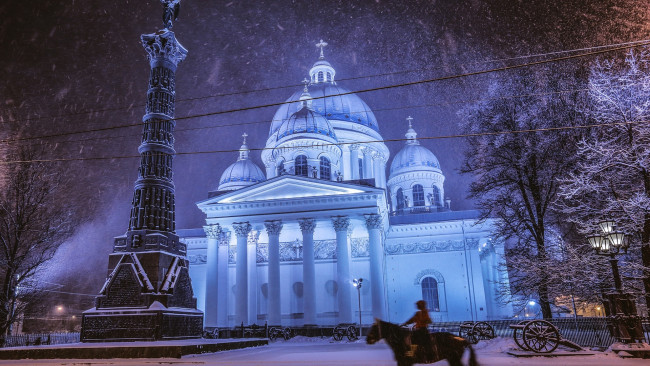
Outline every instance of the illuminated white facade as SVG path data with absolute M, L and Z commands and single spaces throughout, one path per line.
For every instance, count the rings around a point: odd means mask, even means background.
M 243 324 L 261 324 L 294 326 L 351 323 L 359 320 L 357 295 L 361 295 L 361 316 L 366 325 L 375 317 L 400 323 L 414 312 L 413 302 L 426 299 L 435 321 L 493 319 L 511 316 L 512 310 L 496 303 L 496 285 L 508 281 L 497 270 L 497 257 L 503 250 L 503 244 L 490 239 L 490 220 L 476 225 L 477 211 L 450 211 L 450 201 L 444 199 L 444 175 L 434 154 L 418 142 L 410 117 L 406 144 L 392 160 L 389 179 L 385 175 L 390 152 L 384 143 L 374 114 L 360 98 L 337 84 L 335 69 L 324 59 L 321 40 L 321 54 L 305 81 L 305 87 L 295 93 L 275 113 L 265 147 L 261 156 L 267 175 L 251 160 L 246 142 L 241 146 L 239 159 L 226 169 L 215 191 L 197 205 L 206 215 L 206 226 L 201 229 L 178 230 L 187 245 L 194 292 L 205 315 L 205 327 L 225 327 Z M 358 294 L 351 281 L 363 277 L 363 285 Z

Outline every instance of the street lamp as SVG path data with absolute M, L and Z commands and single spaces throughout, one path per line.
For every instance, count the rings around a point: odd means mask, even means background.
M 637 315 L 635 302 L 633 296 L 623 291 L 618 265 L 617 255 L 627 253 L 629 246 L 629 237 L 622 232 L 617 230 L 615 222 L 611 221 L 604 221 L 598 224 L 602 232 L 602 235 L 592 235 L 587 237 L 587 241 L 594 249 L 596 254 L 609 257 L 609 261 L 612 269 L 614 284 L 614 289 L 605 295 L 606 299 L 603 300 L 604 308 L 609 330 L 612 335 L 618 342 L 627 343 L 642 342 L 644 338 L 640 321 Z
M 360 294 L 360 290 L 362 286 L 363 278 L 358 278 L 360 279 L 353 279 L 353 286 L 357 289 L 358 295 L 358 299 L 359 319 L 359 337 L 361 337 L 362 333 L 362 327 L 361 329 L 362 320 L 361 307 Z

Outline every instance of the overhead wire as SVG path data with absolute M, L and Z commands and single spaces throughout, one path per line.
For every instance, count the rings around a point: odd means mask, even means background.
M 594 128 L 619 125 L 631 125 L 645 123 L 650 123 L 650 120 L 642 120 L 640 121 L 632 121 L 616 122 L 598 123 L 585 125 L 552 127 L 533 129 L 511 130 L 483 132 L 459 134 L 417 137 L 417 140 L 434 140 L 458 138 L 464 138 L 526 133 L 556 131 Z M 393 139 L 380 139 L 363 141 L 328 143 L 323 143 L 293 146 L 285 148 L 268 147 L 258 148 L 248 148 L 249 151 L 278 150 L 308 148 L 315 146 L 331 146 L 352 145 L 406 141 L 410 139 L 406 138 L 395 138 Z M 0 165 L 27 163 L 61 162 L 74 161 L 105 160 L 113 160 L 137 158 L 141 158 L 141 155 L 126 155 L 122 156 L 71 158 L 38 159 L 28 160 L 0 161 Z M 206 154 L 229 153 L 240 152 L 240 149 L 229 149 L 227 150 L 217 150 L 186 152 L 176 152 L 177 156 Z
M 513 65 L 490 69 L 445 76 L 408 82 L 394 84 L 329 95 L 308 98 L 307 100 L 316 100 L 333 97 L 364 93 L 382 90 L 425 84 L 440 81 L 451 80 L 466 77 L 480 75 L 517 69 L 571 59 L 596 55 L 604 53 L 627 49 L 650 44 L 650 40 L 643 43 L 637 44 L 630 46 L 625 46 L 567 56 L 558 57 L 550 59 L 535 61 L 522 64 Z M 279 106 L 286 104 L 296 103 L 293 101 L 284 101 L 282 102 L 270 103 L 259 105 L 205 113 L 167 119 L 176 121 L 218 115 Z M 0 140 L 0 143 L 12 142 L 73 135 L 83 133 L 107 131 L 126 127 L 141 126 L 142 122 L 136 124 L 132 124 L 108 127 L 46 135 Z
M 636 46 L 646 44 L 649 40 L 638 40 L 636 41 L 623 42 L 604 45 L 586 47 L 568 50 L 564 50 L 542 53 L 516 56 L 505 58 L 486 60 L 454 65 L 456 67 L 470 66 L 491 63 L 546 56 L 575 52 L 613 47 L 628 46 Z M 120 110 L 127 110 L 138 107 L 144 107 L 145 104 L 132 105 L 126 106 L 85 111 L 53 116 L 46 116 L 32 117 L 2 121 L 7 123 L 12 122 L 26 122 L 31 120 L 50 119 L 69 117 L 87 114 L 98 113 Z M 180 99 L 176 100 L 177 103 L 229 96 L 247 94 L 282 89 L 302 87 L 302 84 L 292 84 L 290 85 L 270 87 L 240 91 Z M 336 79 L 339 81 L 356 80 L 424 71 L 432 71 L 447 68 L 447 66 L 431 67 L 397 71 Z

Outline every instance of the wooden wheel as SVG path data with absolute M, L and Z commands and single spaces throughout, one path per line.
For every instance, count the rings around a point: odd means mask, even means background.
M 358 339 L 358 336 L 356 327 L 352 325 L 351 325 L 347 327 L 347 329 L 346 334 L 349 341 L 354 341 Z
M 471 327 L 470 329 L 469 325 L 470 326 L 474 323 L 470 322 L 467 322 L 467 321 L 461 324 L 459 328 L 459 336 L 463 338 L 468 339 Z
M 524 344 L 532 351 L 538 353 L 549 353 L 553 351 L 558 347 L 560 340 L 560 336 L 556 327 L 547 321 L 541 320 L 535 320 L 530 322 L 524 327 L 522 336 Z
M 341 341 L 343 337 L 344 333 L 343 329 L 339 326 L 336 326 L 333 331 L 333 339 L 336 341 Z
M 530 350 L 527 345 L 523 342 L 522 333 L 523 329 L 514 328 L 513 331 L 513 338 L 515 342 L 521 349 L 526 351 L 530 351 Z M 524 325 L 528 323 L 530 321 L 525 320 L 518 323 L 517 325 Z
M 491 325 L 485 322 L 477 322 L 472 329 L 473 336 L 472 338 L 476 341 L 472 343 L 477 343 L 481 340 L 487 340 L 495 338 L 494 330 Z

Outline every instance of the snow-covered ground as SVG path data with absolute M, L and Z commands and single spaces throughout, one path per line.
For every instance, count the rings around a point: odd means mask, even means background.
M 296 337 L 286 342 L 280 341 L 272 343 L 268 346 L 221 352 L 212 354 L 188 356 L 178 359 L 121 359 L 99 360 L 34 360 L 0 361 L 0 365 L 16 365 L 25 366 L 80 365 L 101 366 L 106 365 L 129 366 L 174 365 L 237 365 L 252 366 L 277 365 L 340 366 L 392 366 L 396 364 L 393 360 L 392 350 L 383 342 L 373 345 L 367 345 L 364 340 L 353 342 L 334 342 L 329 339 Z M 481 342 L 475 346 L 480 364 L 484 366 L 548 366 L 649 366 L 650 361 L 639 359 L 623 359 L 611 353 L 598 353 L 593 356 L 515 358 L 504 353 L 508 350 L 516 347 L 511 339 L 497 338 L 490 341 Z M 448 365 L 444 360 L 433 365 L 441 366 Z

